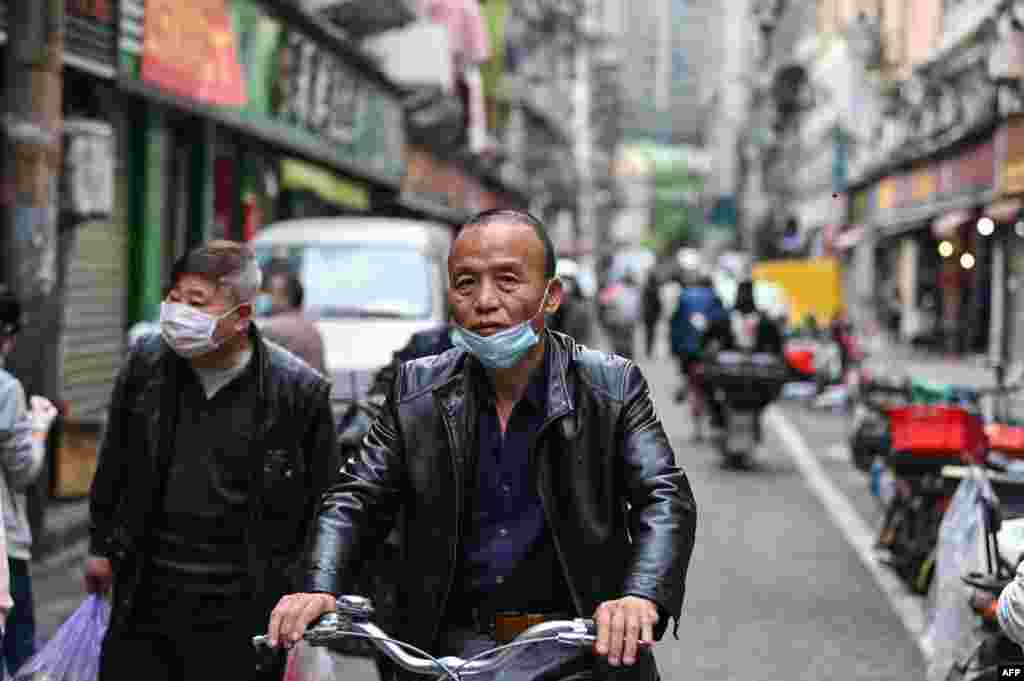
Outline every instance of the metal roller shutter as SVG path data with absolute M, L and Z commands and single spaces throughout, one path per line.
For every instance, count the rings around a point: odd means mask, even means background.
M 96 423 L 104 418 L 114 381 L 122 362 L 125 348 L 127 259 L 127 234 L 125 222 L 116 209 L 113 219 L 85 223 L 76 228 L 76 241 L 70 255 L 65 309 L 62 360 L 63 384 L 62 399 L 68 403 L 72 420 Z

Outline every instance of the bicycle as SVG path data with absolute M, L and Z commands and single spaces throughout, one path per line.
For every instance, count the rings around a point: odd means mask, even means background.
M 525 630 L 509 642 L 465 659 L 453 656 L 436 657 L 411 644 L 391 637 L 372 621 L 374 610 L 370 599 L 352 595 L 342 595 L 337 600 L 337 611 L 324 616 L 307 629 L 302 639 L 309 646 L 330 648 L 351 638 L 369 641 L 384 656 L 401 669 L 417 675 L 434 675 L 441 679 L 461 681 L 463 676 L 473 676 L 475 680 L 493 674 L 507 678 L 514 662 L 521 662 L 515 681 L 527 681 L 550 673 L 553 665 L 565 664 L 592 648 L 597 640 L 597 626 L 592 619 L 555 620 L 535 625 Z M 548 660 L 533 664 L 533 669 L 529 668 L 530 661 L 523 662 L 521 653 L 524 649 L 542 643 L 558 644 L 563 654 L 550 655 Z M 253 636 L 252 642 L 255 647 L 268 646 L 267 635 Z

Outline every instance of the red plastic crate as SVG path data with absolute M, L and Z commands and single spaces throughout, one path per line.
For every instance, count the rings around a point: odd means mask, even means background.
M 1012 426 L 1005 424 L 990 424 L 985 427 L 985 432 L 991 449 L 998 451 L 1015 458 L 1024 458 L 1024 427 Z
M 784 355 L 788 364 L 794 369 L 799 372 L 806 375 L 815 375 L 815 353 L 813 349 L 805 347 L 786 348 Z
M 958 456 L 966 462 L 983 462 L 988 446 L 988 442 L 981 419 L 963 408 L 943 405 L 910 405 L 889 410 L 892 450 L 924 457 L 939 457 Z

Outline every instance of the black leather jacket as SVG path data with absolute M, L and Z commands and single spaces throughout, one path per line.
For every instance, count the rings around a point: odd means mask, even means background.
M 565 335 L 546 331 L 549 386 L 546 417 L 532 459 L 543 504 L 577 611 L 589 617 L 600 603 L 630 594 L 649 598 L 678 623 L 684 595 L 684 583 L 695 537 L 696 505 L 685 473 L 679 468 L 640 370 L 628 360 L 581 346 Z M 452 590 L 463 520 L 465 480 L 476 458 L 474 443 L 479 403 L 465 363 L 477 361 L 459 349 L 402 364 L 381 416 L 364 439 L 362 449 L 343 463 L 340 480 L 323 496 L 303 590 L 341 594 L 351 588 L 351 575 L 362 553 L 385 538 L 401 508 L 404 522 L 400 552 L 406 580 L 398 585 L 397 637 L 429 650 L 436 643 L 447 599 Z M 656 636 L 663 637 L 668 617 L 658 623 Z
M 254 326 L 251 330 L 263 412 L 257 420 L 262 425 L 249 441 L 238 443 L 252 452 L 247 537 L 251 602 L 237 615 L 251 622 L 255 634 L 263 630 L 279 597 L 296 590 L 304 542 L 319 499 L 340 466 L 327 380 L 281 347 L 263 340 Z M 111 629 L 124 626 L 139 587 L 149 525 L 170 453 L 162 444 L 175 441 L 173 436 L 177 375 L 188 366 L 172 352 L 159 335 L 148 335 L 138 342 L 116 381 L 90 500 L 92 554 L 111 558 L 115 574 Z

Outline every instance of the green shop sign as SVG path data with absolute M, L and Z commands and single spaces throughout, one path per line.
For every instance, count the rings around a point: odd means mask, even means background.
M 246 96 L 240 106 L 224 106 L 211 101 L 199 92 L 174 92 L 178 96 L 184 96 L 229 114 L 226 118 L 234 118 L 299 148 L 314 149 L 337 159 L 340 165 L 356 166 L 398 183 L 406 170 L 402 152 L 404 144 L 403 112 L 397 94 L 348 63 L 329 47 L 313 40 L 294 27 L 285 24 L 264 10 L 257 0 L 178 0 L 181 6 L 216 3 L 224 6 L 230 16 L 236 54 L 244 82 Z M 122 76 L 142 80 L 142 64 L 147 55 L 149 35 L 142 31 L 145 21 L 138 18 L 138 41 L 123 40 L 121 58 Z M 167 55 L 167 33 L 173 33 L 173 28 L 163 34 L 160 49 Z M 158 0 L 147 0 L 146 12 Z M 146 86 L 161 87 L 149 80 Z M 180 40 L 182 46 L 190 44 L 188 40 Z

